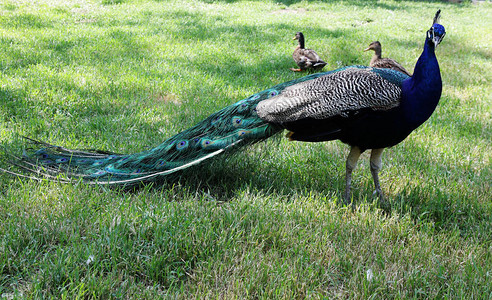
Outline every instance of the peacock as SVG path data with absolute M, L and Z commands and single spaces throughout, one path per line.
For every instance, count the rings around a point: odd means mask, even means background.
M 379 68 L 387 68 L 395 70 L 403 73 L 409 76 L 411 76 L 411 75 L 403 66 L 393 59 L 389 58 L 382 58 L 382 47 L 380 42 L 379 41 L 375 41 L 370 43 L 369 47 L 364 50 L 365 51 L 373 50 L 375 52 L 372 58 L 371 59 L 369 66 Z
M 297 32 L 293 39 L 298 41 L 299 45 L 295 49 L 292 56 L 299 68 L 298 69 L 290 68 L 290 70 L 297 72 L 308 70 L 314 71 L 317 70 L 321 70 L 327 63 L 323 61 L 315 51 L 311 49 L 305 49 L 305 43 L 304 36 L 302 32 Z
M 201 163 L 220 154 L 264 140 L 286 129 L 288 138 L 295 141 L 316 142 L 339 140 L 351 146 L 346 162 L 346 186 L 344 196 L 346 202 L 350 202 L 351 175 L 362 152 L 371 148 L 370 169 L 373 177 L 376 193 L 383 198 L 378 176 L 383 149 L 398 144 L 431 116 L 439 101 L 442 89 L 441 76 L 435 50 L 445 35 L 445 28 L 438 23 L 440 10 L 435 15 L 433 24 L 427 32 L 423 50 L 417 62 L 412 77 L 394 70 L 359 66 L 349 66 L 322 73 L 316 73 L 273 86 L 218 111 L 192 127 L 168 139 L 153 149 L 133 154 L 117 154 L 100 151 L 90 151 L 72 150 L 32 140 L 35 145 L 20 156 L 12 156 L 9 167 L 3 168 L 4 172 L 37 178 L 46 177 L 50 179 L 63 181 L 80 180 L 89 184 L 123 186 L 167 178 L 179 171 Z M 33 177 L 20 170 L 34 172 Z

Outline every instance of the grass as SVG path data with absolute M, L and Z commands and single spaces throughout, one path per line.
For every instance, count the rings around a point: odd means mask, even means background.
M 5 147 L 21 147 L 16 136 L 24 135 L 73 148 L 95 148 L 125 153 L 141 151 L 194 124 L 216 110 L 273 85 L 302 76 L 291 72 L 294 32 L 303 30 L 307 47 L 315 49 L 328 64 L 325 70 L 352 64 L 368 64 L 371 55 L 361 51 L 376 38 L 383 43 L 383 55 L 394 58 L 411 70 L 422 49 L 423 38 L 438 7 L 448 34 L 437 51 L 444 84 L 442 100 L 431 118 L 399 145 L 384 151 L 381 182 L 390 205 L 382 210 L 372 198 L 372 182 L 365 154 L 354 174 L 354 211 L 340 204 L 347 146 L 339 142 L 313 144 L 291 143 L 278 138 L 255 145 L 242 152 L 183 173 L 179 180 L 130 192 L 75 184 L 22 180 L 3 174 L 0 178 L 0 294 L 2 299 L 145 298 L 355 298 L 359 299 L 442 298 L 488 299 L 492 297 L 492 198 L 491 139 L 492 26 L 490 2 L 454 4 L 434 1 L 147 1 L 129 0 L 77 1 L 45 0 L 37 1 L 7 1 L 0 4 L 0 140 Z

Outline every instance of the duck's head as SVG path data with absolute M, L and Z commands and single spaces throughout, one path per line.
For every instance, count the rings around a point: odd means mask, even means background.
M 370 43 L 368 48 L 364 49 L 364 51 L 374 50 L 375 52 L 377 49 L 381 49 L 381 43 L 378 41 L 374 41 Z
M 301 32 L 297 32 L 294 37 L 293 40 L 303 40 L 304 38 L 303 33 Z
M 429 30 L 427 31 L 427 35 L 426 40 L 434 45 L 434 47 L 437 47 L 440 43 L 446 34 L 444 26 L 438 23 L 440 16 L 440 10 L 438 10 L 434 18 L 433 24 Z

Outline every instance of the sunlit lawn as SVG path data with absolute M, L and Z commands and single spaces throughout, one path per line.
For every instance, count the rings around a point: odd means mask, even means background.
M 303 76 L 288 70 L 295 65 L 290 55 L 296 45 L 292 38 L 297 31 L 305 32 L 307 48 L 314 48 L 327 63 L 324 71 L 351 64 L 368 64 L 372 54 L 362 51 L 374 39 L 383 44 L 383 56 L 392 57 L 412 71 L 436 10 L 440 8 L 447 35 L 437 51 L 444 84 L 442 99 L 432 118 L 400 144 L 384 151 L 381 182 L 390 205 L 382 208 L 372 198 L 372 183 L 367 154 L 363 156 L 353 178 L 355 210 L 341 204 L 348 146 L 338 142 L 312 144 L 289 142 L 280 136 L 182 173 L 180 179 L 130 192 L 76 184 L 26 180 L 0 173 L 0 294 L 2 299 L 77 298 L 286 298 L 439 298 L 492 299 L 492 137 L 491 118 L 492 46 L 492 6 L 491 2 L 455 4 L 426 1 L 128 1 L 9 1 L 0 3 L 0 141 L 8 149 L 22 149 L 20 134 L 71 148 L 102 149 L 126 154 L 150 148 L 223 107 L 276 84 Z

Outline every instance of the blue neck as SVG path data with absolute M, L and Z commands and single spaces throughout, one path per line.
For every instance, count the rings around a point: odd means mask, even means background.
M 415 66 L 413 75 L 402 83 L 402 91 L 403 97 L 401 106 L 403 110 L 404 115 L 407 122 L 413 129 L 418 127 L 430 117 L 438 104 L 442 90 L 442 84 L 439 66 L 435 53 L 435 48 L 433 42 L 426 39 L 424 49 Z

